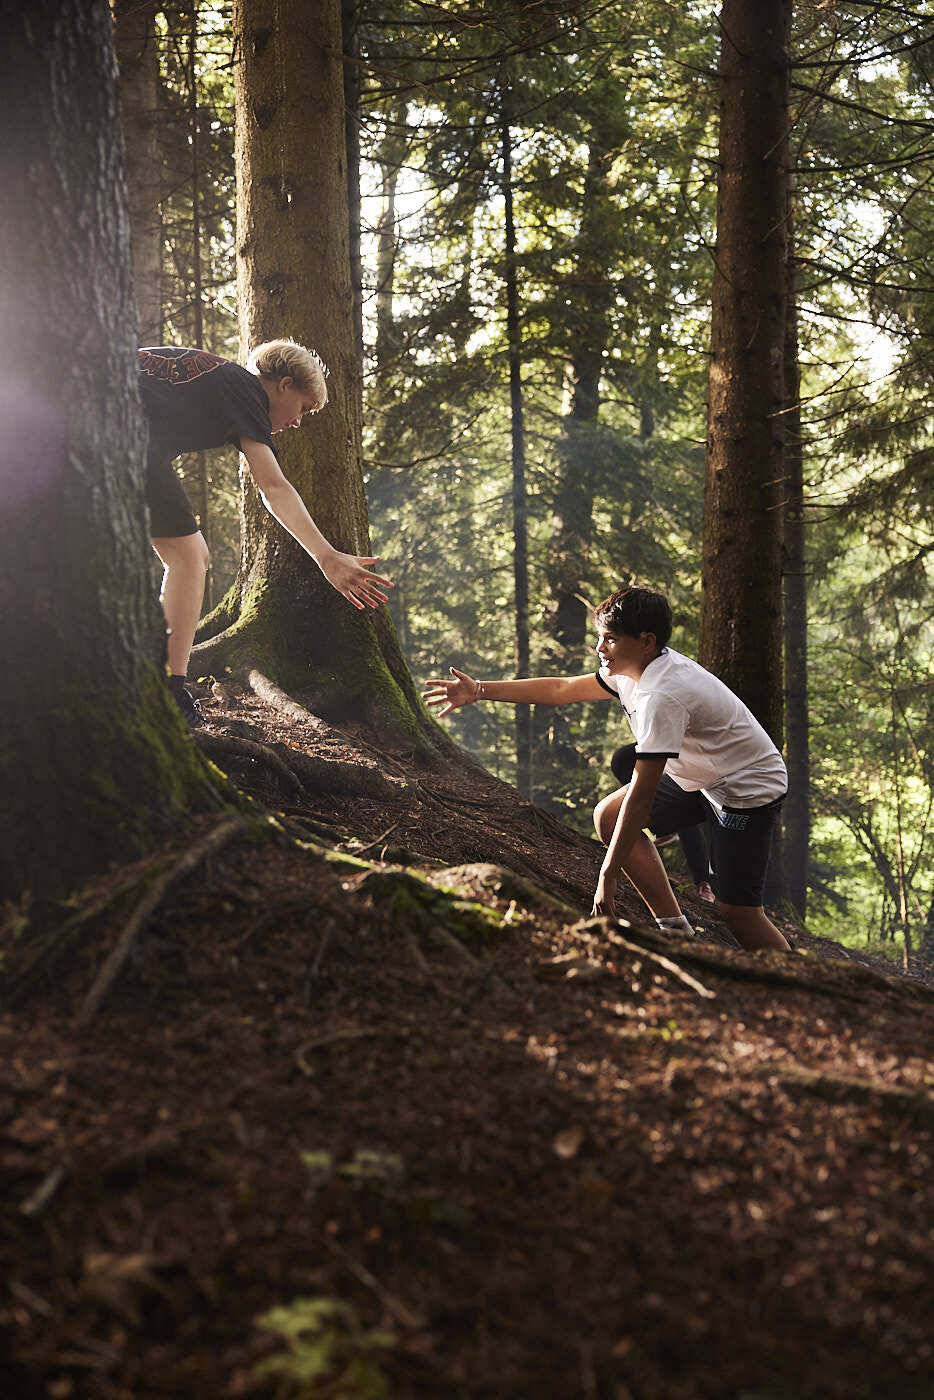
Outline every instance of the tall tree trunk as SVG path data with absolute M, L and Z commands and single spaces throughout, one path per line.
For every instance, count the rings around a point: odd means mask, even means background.
M 507 300 L 507 330 L 511 415 L 515 605 L 517 674 L 521 677 L 530 675 L 529 597 L 527 521 L 527 499 L 525 475 L 525 445 L 521 372 L 521 342 L 516 241 L 513 200 L 511 131 L 510 120 L 511 91 L 508 85 L 503 89 L 502 126 L 503 186 L 505 206 L 505 277 Z M 532 712 L 530 706 L 517 706 L 515 719 L 516 739 L 516 786 L 524 796 L 531 797 Z
M 806 916 L 810 830 L 809 802 L 810 796 L 806 539 L 796 297 L 793 246 L 793 223 L 789 221 L 788 281 L 784 361 L 785 371 L 784 454 L 785 470 L 783 617 L 785 681 L 785 754 L 789 777 L 789 793 L 783 811 L 783 852 L 789 899 L 802 921 Z
M 149 579 L 150 554 L 143 489 L 144 431 L 135 382 L 136 315 L 134 311 L 123 154 L 110 12 L 107 0 L 34 0 L 28 7 L 3 1 L 0 67 L 6 122 L 0 170 L 7 219 L 0 221 L 0 425 L 0 645 L 6 669 L 0 719 L 0 896 L 59 893 L 86 873 L 138 855 L 179 824 L 189 803 L 207 800 L 204 770 L 186 737 L 159 670 L 164 627 Z
M 595 429 L 598 420 L 603 357 L 609 338 L 609 315 L 614 293 L 606 265 L 604 238 L 601 234 L 609 194 L 607 184 L 608 142 L 595 132 L 591 137 L 578 236 L 581 251 L 576 264 L 572 319 L 568 327 L 571 337 L 565 374 L 566 409 L 557 446 L 558 478 L 554 503 L 553 541 L 545 568 L 551 601 L 545 627 L 558 646 L 560 662 L 567 650 L 575 651 L 574 665 L 585 645 L 590 621 L 587 607 L 581 600 L 591 540 L 595 473 Z
M 388 111 L 383 135 L 376 158 L 381 168 L 381 204 L 377 235 L 376 315 L 376 370 L 378 376 L 390 369 L 398 349 L 394 315 L 394 287 L 395 265 L 398 248 L 395 199 L 398 176 L 409 145 L 404 129 L 406 107 L 401 105 Z
M 158 59 L 155 30 L 156 0 L 113 0 L 114 38 L 120 74 L 120 93 L 126 148 L 129 221 L 136 302 L 139 314 L 141 344 L 161 344 L 162 334 L 160 167 L 157 123 Z
M 349 249 L 351 282 L 353 298 L 353 317 L 357 361 L 362 374 L 363 350 L 363 279 L 361 243 L 360 132 L 361 73 L 360 68 L 360 0 L 342 0 L 341 11 L 344 91 L 349 223 Z
M 238 281 L 242 349 L 287 334 L 318 349 L 330 365 L 329 406 L 304 428 L 280 435 L 281 464 L 326 536 L 337 547 L 362 556 L 370 553 L 361 464 L 361 383 L 351 287 L 340 0 L 236 0 L 233 14 L 236 46 Z M 385 607 L 375 616 L 355 611 L 331 589 L 312 561 L 266 512 L 244 467 L 241 471 L 242 559 L 237 581 L 204 629 L 209 633 L 226 624 L 226 629 L 194 650 L 201 668 L 256 665 L 283 686 L 308 692 L 321 713 L 366 718 L 414 741 L 440 732 L 426 715 L 401 655 Z
M 791 0 L 724 0 L 722 12 L 721 85 L 717 240 L 713 287 L 704 522 L 700 661 L 725 681 L 749 706 L 777 743 L 782 735 L 781 612 L 782 429 L 787 188 L 788 52 Z
M 200 348 L 204 345 L 203 312 L 203 281 L 201 251 L 202 238 L 201 217 L 201 173 L 200 120 L 197 67 L 198 29 L 199 8 L 197 0 L 191 0 L 187 72 L 191 163 L 192 238 L 192 294 L 194 345 Z M 196 453 L 200 529 L 210 548 L 211 540 L 208 469 L 206 452 Z M 210 609 L 212 605 L 213 583 L 213 570 L 209 567 L 205 585 L 205 606 Z

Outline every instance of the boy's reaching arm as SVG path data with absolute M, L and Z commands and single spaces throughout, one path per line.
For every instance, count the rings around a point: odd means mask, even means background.
M 439 711 L 439 719 L 457 708 L 483 700 L 530 704 L 561 705 L 579 702 L 611 699 L 609 692 L 600 685 L 593 674 L 569 678 L 547 677 L 500 681 L 479 681 L 451 666 L 450 670 L 452 679 L 430 679 L 422 695 L 430 707 L 445 707 Z
M 272 451 L 267 444 L 242 437 L 240 445 L 265 506 L 273 516 L 314 559 L 330 584 L 359 610 L 368 605 L 374 608 L 386 600 L 387 594 L 381 590 L 393 586 L 390 580 L 368 572 L 369 567 L 378 562 L 378 557 L 356 556 L 339 551 L 330 544 L 315 524 L 299 494 L 284 475 Z
M 652 804 L 667 761 L 663 758 L 636 759 L 633 776 L 619 811 L 614 831 L 606 851 L 599 876 L 592 908 L 592 915 L 614 917 L 615 895 L 620 872 L 626 868 L 628 857 L 636 841 L 647 841 L 642 832 L 649 826 Z M 650 857 L 660 865 L 660 859 L 652 844 Z

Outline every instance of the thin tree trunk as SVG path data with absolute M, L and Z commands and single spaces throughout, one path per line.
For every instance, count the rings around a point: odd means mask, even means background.
M 0 646 L 6 667 L 0 715 L 0 898 L 30 889 L 38 896 L 60 893 L 84 874 L 143 853 L 183 821 L 187 805 L 209 801 L 205 768 L 188 741 L 160 671 L 164 626 L 151 585 L 143 480 L 145 439 L 135 375 L 136 332 L 123 151 L 108 0 L 32 0 L 29 6 L 4 4 L 0 81 L 4 97 L 5 139 L 0 148 L 0 185 L 9 217 L 0 221 L 0 419 L 5 440 L 0 460 Z
M 796 295 L 793 248 L 793 223 L 789 220 L 788 282 L 785 345 L 784 473 L 785 477 L 783 611 L 785 686 L 785 755 L 789 778 L 789 793 L 784 807 L 783 852 L 789 898 L 801 921 L 806 917 L 810 831 L 810 790 L 808 678 L 807 582 L 802 428 L 801 424 Z
M 525 447 L 521 369 L 521 346 L 516 241 L 513 200 L 510 113 L 511 94 L 508 85 L 503 91 L 502 132 L 503 186 L 505 206 L 505 277 L 507 300 L 507 330 L 511 417 L 514 560 L 517 674 L 521 677 L 530 675 L 529 598 L 527 521 L 527 496 L 525 474 Z M 531 797 L 532 707 L 516 706 L 516 786 L 523 795 Z
M 725 681 L 746 703 L 776 741 L 782 736 L 781 609 L 782 430 L 787 192 L 788 53 L 791 0 L 724 0 L 722 15 L 720 134 L 717 240 L 713 286 L 704 523 L 701 628 L 701 662 Z
M 398 175 L 408 147 L 407 138 L 401 130 L 405 120 L 405 106 L 389 111 L 377 158 L 382 171 L 380 216 L 377 231 L 376 319 L 376 367 L 378 375 L 389 369 L 398 349 L 394 318 L 394 276 L 398 244 L 396 224 L 395 200 Z
M 194 345 L 202 349 L 204 342 L 203 315 L 203 283 L 201 253 L 202 233 L 201 227 L 200 192 L 201 177 L 200 128 L 197 69 L 198 25 L 199 10 L 197 0 L 191 0 L 191 8 L 187 64 L 191 171 L 192 228 L 192 292 Z M 196 453 L 200 528 L 210 548 L 211 530 L 209 511 L 208 469 L 206 453 Z M 205 608 L 210 609 L 213 604 L 213 571 L 209 566 L 205 588 Z
M 360 63 L 360 0 L 343 0 L 341 5 L 346 148 L 349 219 L 349 246 L 350 270 L 353 299 L 353 319 L 356 342 L 357 359 L 362 371 L 363 353 L 363 276 L 361 246 L 360 129 L 360 106 L 361 86 Z
M 158 59 L 155 30 L 156 0 L 113 0 L 114 39 L 120 74 L 120 93 L 127 162 L 128 206 L 136 304 L 139 312 L 141 344 L 160 344 L 162 339 L 160 170 L 157 121 Z
M 600 231 L 608 197 L 607 172 L 608 145 L 595 134 L 591 138 L 578 234 L 581 252 L 576 263 L 574 308 L 570 329 L 571 339 L 565 375 L 566 404 L 557 451 L 559 474 L 554 506 L 554 533 L 546 570 L 551 602 L 545 626 L 561 650 L 556 660 L 563 662 L 568 649 L 580 654 L 586 642 L 590 614 L 581 599 L 590 546 L 595 483 L 595 428 L 598 420 L 603 357 L 609 337 L 609 315 L 614 293 L 605 264 L 605 251 Z

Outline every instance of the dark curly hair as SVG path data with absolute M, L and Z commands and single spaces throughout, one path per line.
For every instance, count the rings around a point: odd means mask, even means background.
M 594 611 L 594 622 L 610 631 L 628 636 L 637 637 L 644 633 L 654 634 L 659 652 L 667 645 L 672 632 L 672 617 L 670 605 L 664 595 L 654 590 L 634 586 L 619 590 L 603 601 Z

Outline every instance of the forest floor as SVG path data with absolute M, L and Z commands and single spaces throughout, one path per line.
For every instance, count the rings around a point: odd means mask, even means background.
M 743 954 L 708 907 L 684 896 L 702 939 L 663 938 L 626 895 L 617 921 L 587 919 L 600 850 L 480 770 L 425 768 L 363 736 L 282 714 L 250 692 L 231 686 L 206 700 L 206 751 L 242 788 L 283 819 L 211 817 L 155 858 L 91 882 L 66 904 L 0 910 L 0 1395 L 5 1400 L 209 1400 L 251 1396 L 480 1400 L 868 1400 L 930 1397 L 934 1306 L 934 987 L 856 952 L 797 932 L 792 953 Z

